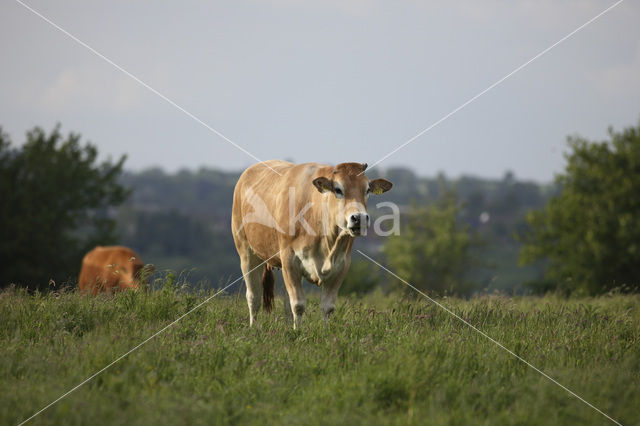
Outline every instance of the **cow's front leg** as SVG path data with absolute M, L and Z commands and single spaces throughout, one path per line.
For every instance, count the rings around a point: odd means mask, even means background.
M 302 317 L 304 313 L 306 305 L 305 297 L 302 285 L 302 277 L 299 269 L 294 260 L 293 256 L 282 255 L 282 270 L 285 286 L 288 294 L 294 321 L 293 322 L 294 329 L 300 329 L 302 322 Z
M 337 298 L 339 289 L 340 288 L 348 270 L 348 265 L 337 277 L 332 280 L 325 282 L 322 287 L 321 304 L 323 316 L 326 323 L 335 310 L 335 302 Z

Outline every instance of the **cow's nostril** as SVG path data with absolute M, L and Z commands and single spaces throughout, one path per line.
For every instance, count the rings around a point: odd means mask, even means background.
M 356 214 L 352 214 L 354 215 L 351 215 L 351 221 L 356 224 L 360 222 L 360 215 Z

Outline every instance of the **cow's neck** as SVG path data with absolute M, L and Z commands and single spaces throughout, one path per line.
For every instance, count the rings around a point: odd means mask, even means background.
M 325 275 L 329 273 L 335 265 L 344 262 L 347 252 L 351 247 L 354 238 L 347 233 L 335 225 L 334 230 L 331 234 L 324 237 L 323 245 L 328 252 L 321 269 L 321 274 Z

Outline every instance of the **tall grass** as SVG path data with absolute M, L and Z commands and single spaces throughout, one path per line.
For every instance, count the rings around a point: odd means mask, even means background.
M 218 296 L 31 421 L 35 424 L 281 424 L 607 424 L 607 419 L 430 302 L 399 295 L 376 293 L 360 298 L 341 298 L 333 319 L 327 326 L 321 319 L 317 299 L 311 298 L 303 330 L 293 331 L 280 300 L 273 314 L 259 316 L 260 327 L 248 328 L 248 311 L 243 297 L 235 294 Z M 186 293 L 171 278 L 156 292 L 125 292 L 111 296 L 85 297 L 73 291 L 32 295 L 12 288 L 0 293 L 0 424 L 17 424 L 184 313 L 213 293 Z M 620 422 L 631 425 L 640 421 L 640 296 L 617 296 L 577 299 L 490 296 L 468 300 L 444 299 L 440 302 Z

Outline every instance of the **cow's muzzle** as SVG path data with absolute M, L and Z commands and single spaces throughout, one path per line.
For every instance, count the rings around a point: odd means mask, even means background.
M 349 215 L 347 222 L 347 227 L 352 236 L 357 236 L 365 234 L 367 229 L 369 225 L 370 219 L 368 214 L 364 213 L 357 213 Z

